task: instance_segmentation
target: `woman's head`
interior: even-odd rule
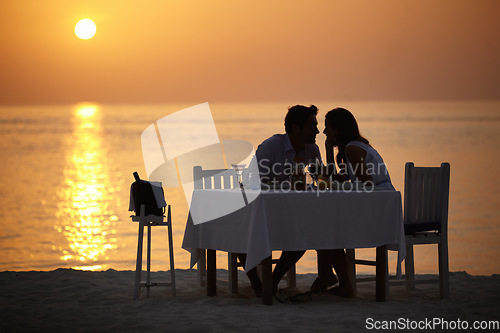
[[[354,140],[361,141],[368,144],[368,140],[367,140],[361,136],[357,122],[352,113],[346,109],[342,108],[335,108],[327,113],[325,117],[325,127],[324,134],[327,135],[327,139],[330,140],[342,151],[349,142]]]

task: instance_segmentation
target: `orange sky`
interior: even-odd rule
[[[0,5],[0,104],[57,104],[87,101],[102,103],[138,103],[297,100],[310,100],[312,104],[320,100],[355,99],[500,99],[500,1],[425,0],[421,1],[393,0],[362,1],[230,0],[125,1],[3,0]],[[79,40],[73,30],[78,20],[87,17],[93,19],[97,26],[97,34],[90,40]]]

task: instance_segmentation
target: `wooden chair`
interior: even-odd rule
[[[208,169],[203,170],[201,166],[195,166],[193,169],[194,189],[232,189],[237,187],[238,183],[238,177],[235,171],[231,169]],[[199,257],[200,258],[197,263],[198,281],[199,285],[202,286],[206,285],[206,250],[200,250]],[[231,266],[233,261],[231,259],[231,253],[228,253],[228,269],[231,273]],[[232,274],[229,272],[229,284],[231,285],[231,280]]]
[[[201,166],[196,166],[193,168],[194,188],[197,189],[230,189],[239,188],[238,175],[233,169],[207,169],[203,170]],[[236,253],[228,253],[228,283],[230,292],[234,294],[238,292],[238,267],[243,267],[242,263],[238,262]],[[200,250],[200,258],[197,264],[198,278],[199,285],[202,286],[206,285],[206,250]],[[287,282],[288,287],[296,287],[296,269],[295,264],[287,273],[284,278]],[[277,263],[278,259],[272,259],[273,264]]]
[[[416,283],[440,282],[440,298],[449,298],[449,274],[448,251],[448,207],[449,199],[450,167],[449,163],[442,163],[440,167],[415,167],[413,162],[407,162],[405,167],[404,212],[404,220],[406,247],[405,270],[406,285],[408,289],[414,289]],[[413,245],[437,244],[438,250],[439,274],[439,280],[415,280]],[[357,282],[373,281],[372,278],[356,278],[355,265],[358,264],[375,266],[375,262],[368,260],[356,260],[354,249],[348,249],[347,254],[350,266],[350,273],[354,289]],[[399,284],[397,280],[390,284]]]
[[[442,163],[440,167],[415,167],[413,162],[408,162],[405,167],[404,218],[406,241],[406,248],[405,271],[407,288],[414,289],[416,283],[426,283],[435,281],[423,280],[415,281],[413,245],[437,244],[438,250],[440,297],[445,298],[449,297],[449,273],[448,250],[448,207],[449,201],[450,167],[449,163]]]

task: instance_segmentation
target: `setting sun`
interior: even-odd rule
[[[89,39],[93,37],[95,35],[96,31],[96,26],[94,22],[92,20],[88,19],[82,19],[76,24],[75,29],[75,35],[81,39]]]

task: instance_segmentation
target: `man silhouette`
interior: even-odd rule
[[[289,176],[289,167],[295,163],[301,163],[305,164],[321,162],[319,147],[315,144],[316,136],[319,132],[318,127],[317,117],[318,110],[316,106],[312,105],[308,107],[301,105],[296,105],[289,108],[284,122],[286,134],[276,134],[265,140],[259,145],[256,154],[259,171],[262,183],[267,183],[271,181],[277,181],[281,182],[287,180]],[[302,257],[306,250],[302,251],[283,251],[278,262],[275,267],[273,273],[273,294],[276,294],[279,282],[288,270]],[[261,295],[262,285],[255,268],[246,273],[257,296]],[[246,254],[238,254],[239,261],[244,265],[246,258]]]

